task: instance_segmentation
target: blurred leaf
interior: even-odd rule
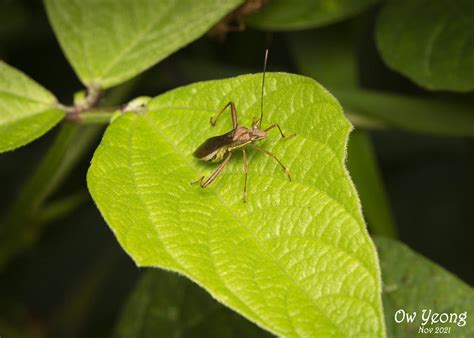
[[[272,0],[259,12],[249,17],[248,22],[254,27],[270,30],[292,30],[305,29],[327,25],[347,18],[359,14],[379,0],[360,0],[356,1],[350,0],[295,0],[291,1],[283,0]]]
[[[459,314],[467,312],[466,325],[461,327],[453,323],[441,323],[433,324],[429,323],[424,327],[451,327],[451,337],[474,337],[474,321],[469,317],[474,311],[474,292],[472,288],[446,270],[413,251],[401,243],[393,240],[377,238],[376,242],[380,257],[384,287],[383,295],[388,335],[392,337],[439,337],[441,334],[435,334],[435,330],[430,334],[417,335],[421,322],[422,309],[439,313],[455,313]],[[413,323],[396,323],[394,319],[395,314],[400,308],[409,313],[417,312],[417,316]],[[429,314],[425,313],[425,317]]]
[[[195,284],[177,274],[158,270],[148,270],[137,285],[123,311],[115,336],[120,338],[174,337],[198,338],[206,337],[232,338],[270,337],[272,336],[214,300],[203,290]]]
[[[21,332],[19,328],[13,326],[5,320],[0,318],[0,332],[4,337],[13,338],[21,338],[24,336],[24,332]]]
[[[344,26],[338,26],[325,29],[319,29],[313,32],[295,33],[290,34],[290,47],[298,69],[304,74],[312,77],[329,87],[330,91],[339,99],[346,113],[356,126],[373,128],[386,127],[397,128],[417,132],[453,136],[474,136],[474,107],[469,100],[413,96],[397,94],[365,89],[357,86],[356,60],[349,33]]]
[[[56,99],[52,94],[21,72],[10,66],[0,60],[0,152],[14,149],[24,145],[32,141],[41,136],[57,124],[64,116],[64,112],[56,108]]]
[[[41,223],[49,223],[53,221],[63,217],[69,214],[82,204],[88,199],[88,194],[84,191],[78,191],[80,192],[73,193],[67,196],[59,198],[45,205],[41,208],[35,218]]]
[[[386,93],[372,90],[362,90],[333,90],[334,94],[341,100],[343,106],[349,113],[358,115],[369,118],[374,123],[388,127],[409,130],[408,131],[451,136],[474,136],[474,106],[469,101],[439,98],[421,97]]]
[[[71,289],[66,291],[63,304],[57,308],[53,316],[54,320],[52,324],[53,329],[49,336],[58,337],[84,337],[82,331],[86,325],[88,317],[92,316],[94,312],[94,308],[99,304],[102,309],[107,305],[99,302],[100,296],[106,288],[108,294],[110,291],[107,287],[107,282],[115,277],[112,273],[117,267],[118,259],[117,252],[107,248],[99,254],[88,268],[80,274],[80,279],[73,285]]]
[[[352,89],[358,86],[357,60],[355,55],[353,37],[355,29],[353,22],[317,29],[300,32],[286,33],[287,39],[300,72],[316,79],[326,87],[348,88]]]
[[[45,211],[41,208],[47,199],[71,171],[96,139],[99,132],[103,128],[65,124],[61,128],[55,140],[42,160],[34,169],[33,173],[20,189],[18,195],[8,208],[8,212],[0,228],[0,271],[8,261],[17,254],[27,249],[39,239],[46,221],[52,221],[51,217],[65,215],[61,212],[70,210],[79,203],[73,199],[68,201],[70,203],[55,205],[63,208],[59,210],[48,209],[55,206],[50,204]]]
[[[0,26],[0,45],[4,42],[14,38],[18,38],[18,33],[24,31],[28,24],[28,20],[30,15],[25,5],[19,1],[2,1],[0,4],[0,22],[2,23]]]
[[[218,60],[191,57],[183,60],[178,60],[178,66],[181,72],[183,72],[186,76],[186,80],[202,81],[220,79],[237,76],[243,73],[248,73],[250,69],[233,65],[226,64],[218,61]]]
[[[346,143],[351,126],[344,117],[340,105],[324,88],[309,78],[283,73],[271,73],[267,76],[265,102],[265,122],[279,122],[286,132],[298,134],[292,139],[282,142],[276,132],[262,143],[263,147],[273,151],[291,170],[293,181],[289,183],[277,162],[249,148],[249,196],[247,204],[242,201],[243,177],[240,153],[236,154],[222,175],[210,188],[203,189],[189,184],[204,173],[208,174],[217,167],[193,159],[192,153],[206,138],[229,131],[230,121],[221,121],[215,129],[209,125],[209,117],[231,100],[235,101],[242,125],[249,125],[252,118],[259,115],[261,78],[259,74],[199,83],[174,90],[151,100],[146,113],[129,113],[119,117],[111,124],[94,156],[88,175],[88,187],[102,214],[123,247],[139,266],[160,267],[180,272],[206,289],[218,300],[267,330],[282,336],[329,336],[334,335],[384,337],[384,325],[380,301],[380,284],[378,266],[373,245],[367,233],[356,193],[344,166]]]
[[[387,237],[392,237],[396,236],[396,228],[393,219],[393,217],[388,199],[371,142],[367,133],[361,130],[356,130],[351,135],[348,148],[348,167],[352,178],[357,188],[363,207],[363,212],[369,224],[369,227],[374,234]]]
[[[208,0],[135,0],[45,0],[48,15],[57,36],[66,55],[82,82],[87,85],[96,85],[106,88],[119,84],[135,76],[202,35],[220,19],[242,2],[242,0],[224,0],[220,1]]]
[[[474,31],[474,0],[392,0],[387,2],[380,14],[376,29],[376,38],[378,46],[383,58],[388,65],[411,79],[421,86],[434,90],[474,91],[474,45],[472,38]]]

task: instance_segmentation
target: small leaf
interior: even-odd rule
[[[56,108],[56,99],[52,94],[21,72],[1,61],[0,62],[0,152],[14,149],[24,145],[32,141],[41,136],[56,125],[64,116],[64,112]]]
[[[434,90],[469,91],[474,90],[474,44],[472,38],[474,31],[474,0],[390,0],[380,13],[376,29],[376,38],[378,46],[383,58],[388,65],[411,79],[421,86]]]
[[[426,328],[445,327],[450,327],[450,335],[454,337],[474,337],[474,322],[470,316],[474,311],[474,293],[473,289],[455,276],[399,242],[387,239],[377,238],[376,242],[380,257],[384,286],[383,299],[388,333],[390,337],[411,337],[416,336],[422,323],[422,312],[425,308],[425,319],[429,311],[440,313],[455,313],[459,315],[466,312],[466,319],[464,326],[457,317],[457,323],[427,323]],[[410,314],[416,311],[417,315],[413,323],[396,323],[394,317],[396,312],[401,309]],[[434,328],[431,333],[419,335],[425,337],[439,337]],[[396,318],[401,319],[401,315]]]
[[[227,168],[214,184],[205,189],[189,185],[203,174],[208,174],[217,167],[192,158],[192,152],[207,138],[224,133],[230,129],[229,113],[212,129],[208,119],[231,100],[235,102],[241,125],[248,125],[260,112],[261,75],[251,75],[222,80],[198,83],[171,91],[152,100],[148,105],[149,112],[139,114],[129,113],[122,115],[111,124],[94,156],[88,174],[88,187],[102,214],[123,247],[139,266],[159,267],[180,272],[206,289],[218,300],[259,325],[280,336],[384,336],[384,326],[381,307],[379,271],[374,248],[366,230],[356,193],[344,166],[346,144],[351,125],[344,117],[340,105],[323,87],[309,78],[283,73],[269,73],[266,82],[264,126],[277,121],[287,133],[297,133],[296,137],[282,142],[276,130],[260,146],[274,152],[290,169],[293,181],[289,182],[278,164],[270,158],[249,149],[249,191],[247,204],[242,202],[243,178],[241,153],[237,152]]]
[[[152,270],[145,273],[137,285],[123,311],[115,337],[124,338],[184,337],[189,338],[215,337],[224,338],[252,338],[272,337],[272,336],[214,300],[205,292],[195,284],[176,274],[157,270]]]
[[[249,17],[248,22],[253,26],[264,29],[273,30],[292,30],[305,29],[327,25],[356,15],[367,9],[371,5],[375,4],[378,0],[360,0],[356,1],[350,0],[295,0],[291,1],[283,0],[272,0],[259,12]]]
[[[202,35],[222,17],[242,2],[242,0],[224,0],[220,1],[208,0],[91,0],[45,0],[49,18],[66,56],[81,80],[85,85],[94,84],[105,88],[119,84],[135,76]]]

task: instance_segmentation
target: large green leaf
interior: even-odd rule
[[[275,30],[291,30],[304,29],[322,26],[330,24],[358,14],[379,0],[360,0],[356,1],[350,0],[295,0],[291,1],[283,0],[272,0],[259,12],[249,17],[248,22],[253,26],[264,29]]]
[[[93,158],[88,175],[88,187],[102,214],[123,247],[139,266],[155,266],[180,272],[208,290],[215,298],[273,333],[284,336],[384,336],[377,257],[365,226],[356,193],[344,166],[346,143],[351,126],[344,117],[340,105],[327,91],[312,79],[284,73],[272,73],[267,76],[264,126],[277,121],[287,133],[296,133],[297,137],[280,142],[277,130],[261,145],[277,154],[289,167],[294,181],[290,183],[276,162],[260,153],[249,150],[249,195],[247,204],[242,201],[243,178],[241,153],[235,156],[220,178],[205,190],[189,184],[205,173],[209,174],[215,167],[194,159],[191,154],[206,138],[228,131],[230,124],[228,115],[213,129],[208,118],[231,100],[235,101],[242,125],[248,125],[253,117],[259,115],[261,75],[251,75],[216,81],[202,82],[171,91],[152,100],[146,113],[128,113],[116,119],[109,127]]]
[[[115,337],[128,338],[180,337],[191,338],[213,337],[226,338],[257,338],[268,337],[272,336],[212,299],[206,292],[190,281],[176,274],[163,271],[156,270],[146,272],[137,285],[123,311]]]
[[[377,238],[376,242],[380,257],[384,286],[383,299],[388,333],[390,337],[439,337],[440,333],[436,334],[436,327],[450,327],[450,333],[446,336],[461,337],[474,337],[474,322],[470,316],[474,311],[474,293],[473,289],[455,276],[397,241],[387,239]],[[423,310],[427,310],[423,313],[426,319],[430,309],[432,313],[454,313],[458,314],[457,323],[427,323],[423,328],[432,329],[431,333],[418,334],[422,321]],[[416,312],[415,320],[408,324],[406,320],[400,323],[395,322],[395,315],[398,310],[403,310],[411,315]],[[466,320],[464,326],[458,316],[466,311]],[[397,316],[398,320],[402,319],[401,311]],[[432,317],[437,320],[441,317]],[[453,315],[450,319],[455,320]]]
[[[420,85],[430,89],[462,91],[474,90],[474,43],[472,37],[474,33],[474,0],[390,0],[383,9],[379,16],[376,31],[377,44],[384,60],[389,66],[405,75]]]
[[[224,0],[220,1],[208,0],[98,0],[45,0],[48,15],[65,54],[83,83],[105,87],[116,85],[138,74],[199,37],[227,13],[240,4],[243,0]]]
[[[56,108],[56,99],[52,94],[21,72],[1,61],[0,62],[0,152],[11,150],[26,144],[41,136],[57,124],[64,116],[64,112]]]

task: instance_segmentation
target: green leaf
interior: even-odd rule
[[[349,17],[359,14],[379,0],[360,0],[356,1],[350,0],[295,0],[291,1],[283,0],[272,0],[259,12],[249,17],[248,22],[254,27],[270,30],[291,30],[306,29],[314,27],[319,27],[343,20]]]
[[[431,308],[432,312],[443,313],[455,313],[459,314],[467,312],[467,319],[465,326],[459,326],[459,317],[457,323],[439,323],[435,324],[427,323],[426,328],[445,327],[452,327],[449,336],[458,337],[474,337],[474,321],[470,317],[474,310],[474,293],[473,289],[455,276],[412,250],[399,242],[393,240],[378,238],[376,242],[380,257],[384,286],[383,299],[388,333],[390,337],[439,337],[434,328],[431,334],[417,334],[422,322],[422,311],[426,308],[425,318]],[[395,314],[400,308],[411,314],[416,311],[417,315],[413,323],[396,323],[394,319]]]
[[[361,130],[357,130],[351,134],[348,150],[348,167],[352,178],[357,188],[363,207],[365,216],[372,232],[377,235],[389,237],[396,237],[396,228],[390,206],[373,147],[370,139],[368,133]]]
[[[198,38],[230,11],[240,4],[243,0],[224,0],[220,1],[208,0],[134,0],[45,0],[49,18],[66,56],[83,83],[87,85],[94,85],[106,88],[124,82],[152,66],[172,53]]]
[[[474,31],[474,2],[470,0],[392,0],[387,2],[380,14],[376,28],[376,38],[379,49],[385,62],[392,68],[408,77],[419,85],[434,90],[470,91],[474,89],[474,45],[472,38]]]
[[[157,270],[151,271],[145,273],[137,285],[123,311],[115,336],[121,338],[174,337],[199,338],[203,337],[236,338],[259,338],[272,336],[215,301],[205,292],[195,284],[176,274]]]
[[[55,126],[64,116],[64,112],[56,108],[56,99],[52,94],[21,72],[1,61],[0,62],[0,152],[14,149],[24,145],[38,138]]]
[[[274,152],[290,169],[294,181],[289,183],[279,165],[270,158],[249,149],[249,195],[247,204],[242,201],[243,183],[242,158],[238,151],[216,183],[205,189],[189,185],[203,174],[208,174],[217,167],[192,158],[192,153],[206,138],[224,133],[231,128],[228,114],[212,129],[208,119],[231,100],[236,102],[241,125],[249,125],[253,117],[259,115],[261,82],[260,74],[199,83],[171,91],[150,101],[147,113],[127,113],[114,120],[107,130],[101,144],[94,155],[88,174],[88,187],[99,209],[124,249],[139,266],[159,267],[179,272],[203,287],[218,300],[267,330],[282,336],[329,336],[334,335],[384,337],[384,326],[381,308],[379,270],[373,245],[367,233],[356,192],[344,166],[346,144],[351,125],[344,117],[340,105],[326,90],[312,79],[284,73],[269,73],[266,82],[264,126],[277,121],[287,133],[297,133],[296,137],[282,142],[277,131],[272,131],[271,136],[260,145]]]

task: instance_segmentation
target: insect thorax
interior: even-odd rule
[[[265,131],[261,130],[257,128],[248,128],[240,126],[237,126],[237,127],[234,132],[233,137],[233,141],[236,142],[240,142],[244,143],[250,141],[256,141],[267,137]]]

